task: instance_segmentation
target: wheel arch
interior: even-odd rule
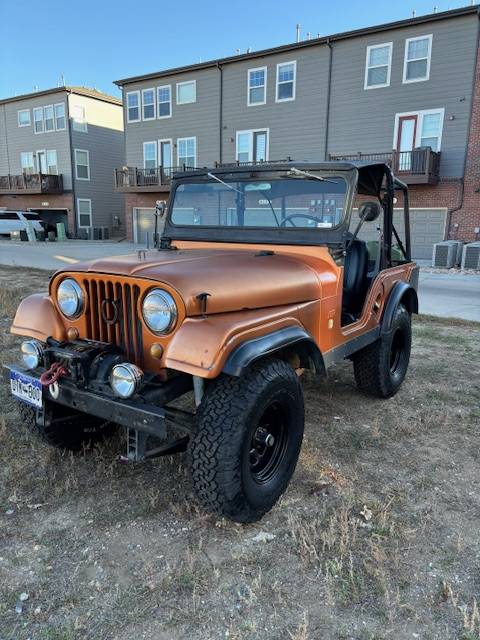
[[[285,360],[289,360],[292,355],[298,356],[300,367],[314,369],[317,374],[324,375],[326,370],[322,354],[315,342],[305,329],[297,326],[288,326],[259,337],[246,340],[236,347],[229,355],[222,369],[223,373],[237,377],[243,375],[249,366],[254,363],[273,355],[279,356]]]
[[[402,303],[410,314],[418,314],[418,298],[416,289],[406,282],[402,281],[396,283],[393,287],[387,300],[381,323],[381,334],[390,331],[395,313],[399,305]]]

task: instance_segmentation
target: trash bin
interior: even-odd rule
[[[49,231],[48,234],[48,241],[51,242],[55,242],[56,238],[56,236],[55,231]]]

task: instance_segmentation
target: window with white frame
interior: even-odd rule
[[[181,166],[185,165],[188,167],[196,167],[196,137],[189,137],[187,138],[181,138],[177,139],[177,151],[178,165]]]
[[[240,162],[262,162],[268,160],[269,133],[268,129],[260,129],[258,130],[237,131],[236,138],[236,160]]]
[[[142,110],[143,120],[146,121],[155,119],[155,89],[151,88],[152,89],[142,89]]]
[[[58,175],[57,154],[56,150],[47,150],[46,155],[47,173],[53,175]]]
[[[92,212],[91,199],[77,198],[78,226],[83,228],[92,226]]]
[[[58,103],[54,105],[55,119],[55,126],[56,130],[63,130],[66,128],[65,107],[65,103]]]
[[[156,140],[151,142],[143,142],[143,149],[144,169],[156,169],[157,165],[157,144]]]
[[[23,152],[20,154],[21,164],[22,173],[29,175],[35,172],[34,157],[33,152],[29,151],[27,152]]]
[[[18,126],[21,127],[30,126],[31,124],[31,120],[30,109],[26,109],[22,110],[19,110],[17,114],[18,120]]]
[[[43,109],[42,107],[38,107],[33,109],[34,130],[35,134],[42,133],[44,129],[43,116]]]
[[[176,86],[176,101],[178,105],[192,103],[196,102],[196,80],[177,83]]]
[[[49,105],[44,107],[44,128],[45,132],[54,131],[55,127],[54,118],[54,112],[53,105]]]
[[[157,88],[157,115],[158,119],[171,117],[172,113],[171,102],[171,85],[165,85]]]
[[[75,159],[75,175],[78,180],[90,180],[89,154],[88,150],[75,149],[74,153]]]
[[[403,76],[403,82],[406,83],[429,80],[431,58],[432,42],[432,34],[423,36],[407,39],[405,43],[405,52]]]
[[[393,147],[401,151],[411,150],[420,147],[429,147],[436,152],[440,151],[443,127],[444,115],[444,109],[438,109],[426,110],[396,114],[395,120],[394,137]]]
[[[248,106],[261,105],[266,104],[267,67],[248,69]]]
[[[127,122],[131,123],[140,121],[140,91],[135,91],[126,93],[127,111]]]
[[[393,44],[391,42],[382,44],[368,46],[366,56],[366,64],[364,84],[364,88],[368,89],[386,87],[390,85],[390,81],[392,57],[392,48]]]
[[[88,132],[88,126],[87,124],[85,107],[77,104],[78,105],[73,105],[71,112],[72,116],[72,123],[74,131],[83,132]]]
[[[296,61],[277,64],[276,93],[276,101],[278,102],[294,100],[296,91]]]

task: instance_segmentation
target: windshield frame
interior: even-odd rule
[[[353,200],[358,179],[358,172],[357,168],[324,170],[319,170],[308,168],[317,175],[326,179],[344,178],[346,185],[344,213],[342,222],[337,226],[329,228],[273,227],[206,226],[198,225],[179,225],[172,222],[173,205],[177,188],[182,184],[191,183],[212,183],[216,182],[205,173],[182,177],[173,179],[165,224],[162,237],[172,240],[182,240],[256,244],[320,245],[330,244],[342,244],[349,229]],[[281,179],[286,177],[286,170],[251,170],[239,171],[212,170],[212,173],[225,182],[257,181],[261,182]],[[288,177],[292,180],[315,180],[315,178],[304,178]],[[303,168],[299,163],[298,167]]]

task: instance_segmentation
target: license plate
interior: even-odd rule
[[[42,383],[37,379],[14,370],[10,370],[10,385],[12,395],[21,400],[36,407],[43,407],[42,396]]]

